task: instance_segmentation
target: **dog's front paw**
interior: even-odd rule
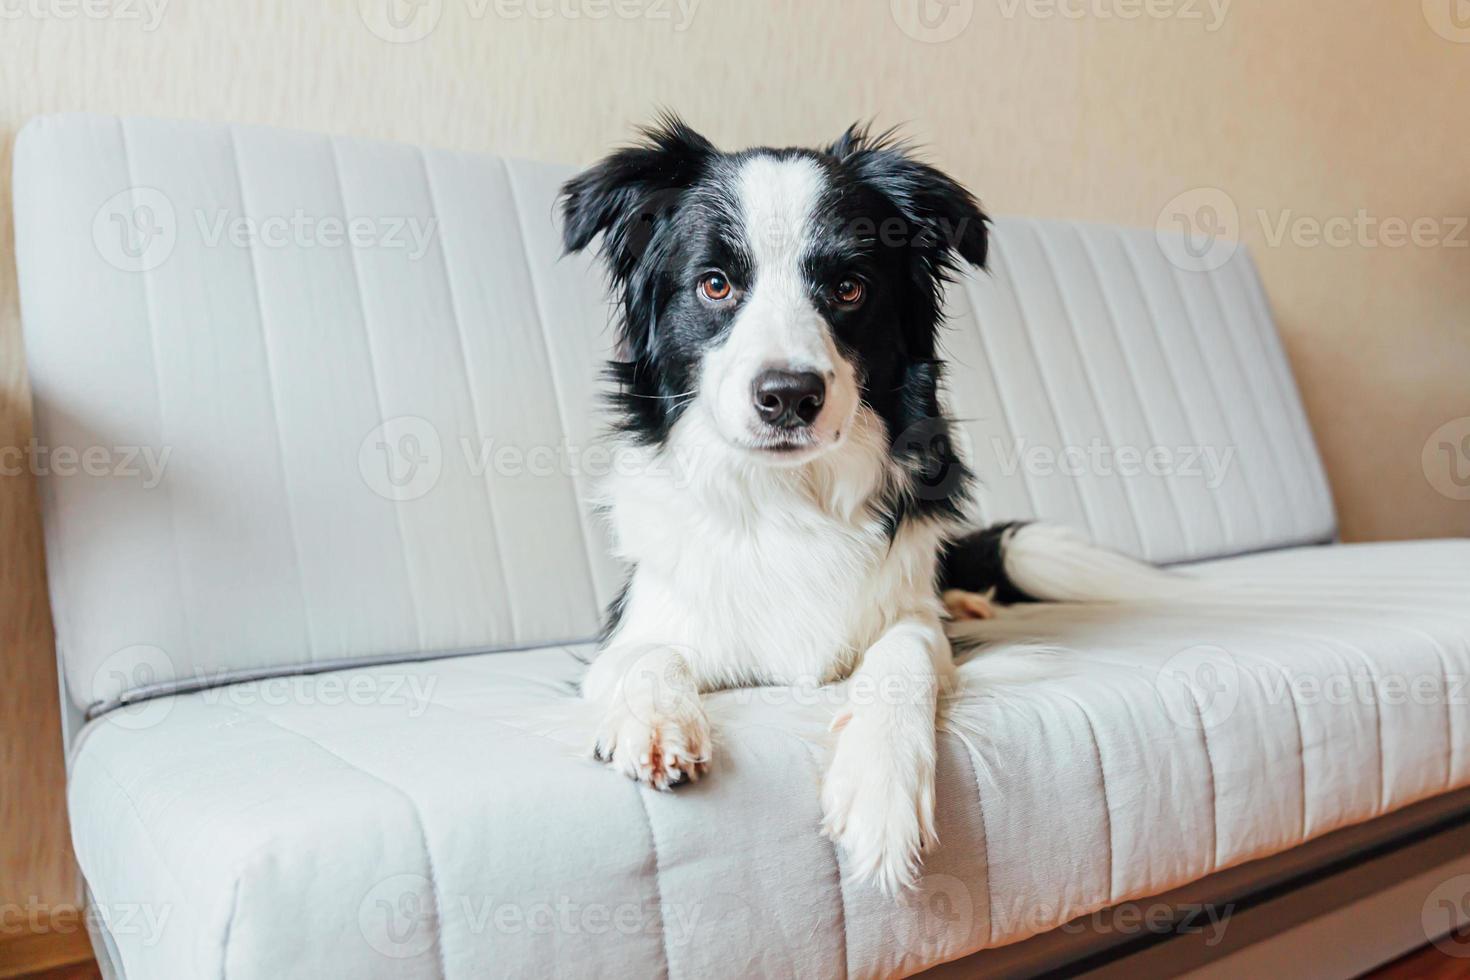
[[[907,734],[889,731],[883,720],[856,716],[846,720],[822,788],[825,833],[843,848],[852,877],[861,881],[872,881],[890,895],[911,887],[918,877],[921,851],[934,842],[934,763],[932,746],[906,745]]]
[[[631,675],[604,713],[595,733],[593,755],[634,780],[659,790],[668,790],[686,780],[694,781],[708,768],[711,751],[710,726],[697,693],[681,685],[671,686],[649,682]]]
[[[615,707],[604,718],[598,730],[593,751],[595,756],[629,777],[658,790],[668,790],[686,780],[695,781],[707,769],[710,757],[710,736],[708,722],[702,710],[677,718],[656,716],[645,719],[621,707]]]

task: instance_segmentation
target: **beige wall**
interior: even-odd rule
[[[1470,505],[1435,492],[1420,460],[1431,431],[1470,412],[1470,232],[1458,231],[1458,247],[1270,244],[1268,230],[1287,218],[1439,219],[1435,235],[1456,232],[1450,218],[1470,214],[1470,43],[1456,43],[1447,1],[1354,0],[1154,0],[925,0],[965,29],[950,41],[916,40],[899,27],[892,9],[914,9],[919,0],[699,0],[686,26],[677,0],[425,0],[438,26],[417,43],[386,43],[367,28],[354,0],[0,0],[0,446],[22,445],[30,429],[17,319],[9,203],[9,158],[15,130],[33,114],[74,109],[267,123],[585,162],[665,104],[725,145],[829,139],[855,117],[905,123],[995,211],[1150,225],[1176,194],[1202,186],[1224,189],[1238,209],[1242,236],[1255,248],[1327,460],[1346,538],[1470,534]],[[0,841],[0,902],[68,897],[52,657],[33,490],[28,477],[0,477]],[[533,17],[529,10],[641,9],[648,17]]]

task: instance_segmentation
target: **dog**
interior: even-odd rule
[[[855,695],[833,721],[836,743],[821,789],[824,831],[844,849],[851,874],[894,894],[913,884],[934,831],[937,706],[956,678],[945,618],[989,617],[1002,604],[1031,600],[1106,598],[1108,581],[1125,593],[1133,565],[1045,524],[1007,524],[967,534],[971,475],[955,451],[941,403],[942,366],[937,349],[945,284],[964,264],[985,268],[989,220],[971,194],[894,135],[855,125],[823,149],[760,148],[724,153],[676,117],[665,116],[624,147],[563,185],[560,206],[565,249],[577,253],[598,241],[617,307],[617,358],[609,365],[611,430],[621,461],[601,492],[616,551],[631,573],[610,610],[601,645],[582,682],[582,695],[597,719],[591,752],[621,773],[660,791],[699,777],[711,764],[711,732],[700,694],[738,686],[848,683]]]

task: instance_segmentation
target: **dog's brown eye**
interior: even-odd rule
[[[713,272],[704,276],[699,283],[699,289],[704,298],[713,302],[718,302],[728,299],[732,292],[732,287],[728,279],[723,273]]]
[[[833,298],[839,305],[850,308],[855,308],[860,305],[865,297],[865,286],[860,280],[848,278],[839,282],[833,289]]]

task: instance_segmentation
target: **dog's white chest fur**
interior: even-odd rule
[[[626,636],[679,648],[703,689],[752,684],[819,684],[839,679],[899,616],[932,607],[934,567],[939,531],[925,523],[908,522],[893,536],[870,505],[889,473],[874,419],[861,419],[844,446],[818,463],[792,469],[752,466],[700,436],[698,416],[685,419],[684,456],[672,466],[647,466],[651,451],[632,449],[607,497],[619,557],[635,566],[615,637]]]

